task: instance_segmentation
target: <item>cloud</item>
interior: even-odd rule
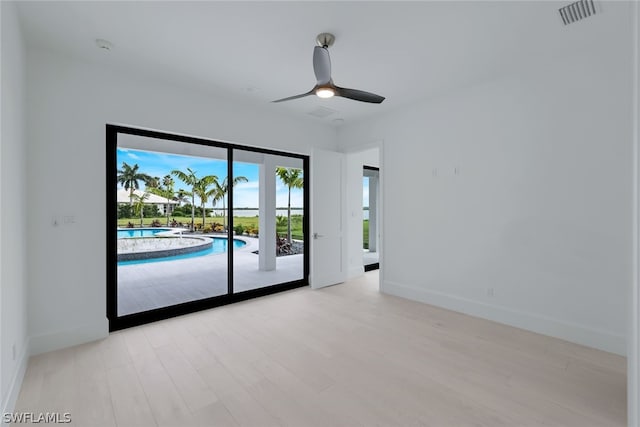
[[[246,207],[250,207],[257,208],[259,205],[259,198],[257,192],[247,192],[236,194],[234,191],[234,206],[239,208]]]
[[[133,153],[129,152],[127,152],[128,157],[133,159],[138,160],[140,159],[140,157]]]
[[[234,192],[237,192],[245,190],[258,190],[259,188],[259,182],[257,181],[250,181],[248,182],[241,182],[235,185],[234,190]]]

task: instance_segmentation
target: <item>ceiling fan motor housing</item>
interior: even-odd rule
[[[335,37],[333,34],[329,33],[320,33],[316,38],[316,42],[318,45],[322,47],[327,48],[333,45],[335,41]]]

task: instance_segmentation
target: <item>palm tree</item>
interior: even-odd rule
[[[117,171],[117,182],[122,185],[124,189],[129,191],[130,205],[131,207],[133,204],[134,191],[139,189],[139,180],[148,183],[154,179],[145,173],[138,172],[139,166],[138,164],[131,166],[124,161],[121,169]]]
[[[170,204],[175,195],[174,186],[173,188],[174,182],[170,175],[166,175],[163,179],[161,185],[159,178],[155,178],[159,185],[155,187],[147,187],[147,191],[158,196],[163,197],[167,200],[165,211],[167,223],[167,226],[169,226],[170,216]]]
[[[142,227],[143,223],[145,200],[148,199],[149,195],[148,193],[144,193],[141,195],[133,195],[133,198],[135,198],[135,202],[134,209],[135,214],[140,216],[140,227]]]
[[[178,206],[182,206],[182,204],[187,202],[188,200],[189,193],[182,189],[180,189],[175,195],[174,200],[178,202]]]
[[[158,177],[152,177],[146,182],[146,186],[149,188],[159,188],[160,186],[160,178]]]
[[[208,175],[198,180],[196,184],[193,188],[195,194],[199,197],[201,202],[202,216],[203,221],[202,224],[203,231],[205,227],[205,221],[206,213],[205,206],[207,202],[209,197],[213,195],[216,188],[215,186],[213,190],[209,190],[209,187],[213,185],[218,186],[218,180],[217,176],[213,175]]]
[[[162,185],[164,185],[166,187],[173,187],[174,183],[174,182],[173,178],[169,175],[166,175],[162,180]]]
[[[292,243],[291,226],[291,188],[302,188],[304,184],[304,180],[302,174],[302,169],[291,168],[277,167],[276,173],[280,179],[288,188],[288,211],[287,234],[288,242]]]
[[[194,231],[195,211],[195,187],[199,179],[197,177],[192,169],[188,168],[186,173],[182,171],[178,170],[174,170],[170,173],[175,176],[187,185],[191,186],[192,190],[188,195],[192,196],[191,197],[191,212],[192,210],[191,219],[191,231]],[[182,193],[187,194],[187,192]]]
[[[228,177],[225,178],[221,185],[219,182],[215,181],[215,188],[210,191],[212,198],[212,206],[215,207],[216,203],[221,200],[223,204],[223,226],[226,231],[226,197],[229,187],[228,181]],[[243,182],[248,182],[248,179],[244,176],[238,176],[233,179],[232,184],[235,187],[238,183]]]
[[[170,173],[175,176],[183,182],[191,187],[191,192],[183,192],[183,194],[187,194],[191,196],[191,209],[192,213],[191,218],[191,231],[194,231],[195,227],[195,196],[198,195],[201,199],[201,204],[203,207],[203,227],[205,222],[204,209],[204,204],[202,201],[202,196],[204,196],[206,202],[208,198],[206,195],[207,187],[217,182],[217,177],[213,175],[208,175],[202,178],[198,178],[195,171],[187,167],[187,173],[179,170],[174,170]]]

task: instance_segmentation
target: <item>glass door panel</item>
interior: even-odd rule
[[[225,218],[218,215],[214,201],[219,199],[223,181],[227,174],[227,149],[127,134],[118,134],[116,155],[117,205],[117,316],[123,316],[227,294],[228,290],[228,276],[227,237],[224,231]]]
[[[245,243],[234,251],[233,286],[236,293],[302,280],[304,276],[304,176],[302,159],[235,149],[233,168],[235,185],[233,191],[233,209],[234,239],[237,244]]]

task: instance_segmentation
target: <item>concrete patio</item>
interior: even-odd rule
[[[227,252],[223,253],[176,260],[118,266],[118,316],[134,313],[220,295],[227,294]],[[240,237],[248,244],[234,251],[234,289],[235,293],[286,282],[303,279],[304,254],[277,257],[275,269],[269,271],[259,270],[259,255],[253,253],[259,247],[259,238]]]

